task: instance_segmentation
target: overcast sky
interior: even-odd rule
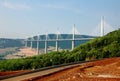
[[[95,31],[97,31],[96,28],[99,25],[101,16],[104,16],[105,21],[109,24],[106,24],[114,29],[118,29],[120,26],[120,0],[0,0],[0,38],[24,38],[34,36],[40,34],[45,34],[46,32],[51,33],[56,33],[57,29],[59,29],[60,33],[71,33],[74,23],[77,29],[80,33],[81,34],[89,35]],[[109,26],[107,30],[110,30]],[[93,34],[96,35],[98,34]]]

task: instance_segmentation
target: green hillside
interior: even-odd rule
[[[115,57],[119,57],[120,55],[120,29],[115,31],[114,31],[110,33],[105,36],[97,38],[94,39],[88,42],[77,47],[72,51],[71,52],[69,51],[56,52],[52,52],[47,54],[40,55],[32,57],[30,57],[19,59],[2,60],[0,62],[0,71],[16,70],[27,69],[35,69],[49,66],[53,65],[57,65],[67,63],[79,61],[90,60],[95,59],[106,58]]]
[[[90,41],[76,48],[72,51],[73,53],[84,54],[86,60],[89,59],[94,59],[105,58],[112,57],[116,57],[120,56],[120,29],[112,32],[111,32],[105,36],[104,37],[100,37]]]

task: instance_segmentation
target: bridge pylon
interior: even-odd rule
[[[104,16],[101,16],[101,37],[104,36]]]

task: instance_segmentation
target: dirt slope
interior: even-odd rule
[[[32,80],[37,81],[120,81],[120,57],[118,58],[113,58],[102,60],[99,61],[86,63],[81,66],[70,69],[64,70],[60,72],[52,74],[53,75],[44,76],[40,77],[36,77]]]

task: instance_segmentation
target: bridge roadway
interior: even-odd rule
[[[74,41],[85,40],[90,40],[95,38],[78,38],[76,39],[53,39],[41,40],[33,40],[35,39],[31,40],[26,40],[29,41],[69,41],[76,40]]]
[[[74,63],[68,64],[60,65],[46,69],[44,69],[40,71],[30,72],[26,74],[20,75],[21,76],[17,75],[19,76],[14,76],[6,78],[1,79],[0,81],[21,81],[27,79],[33,78],[34,77],[43,76],[49,74],[54,73],[58,71],[59,71],[73,67],[78,66],[83,64],[85,62],[77,62],[79,63]]]

